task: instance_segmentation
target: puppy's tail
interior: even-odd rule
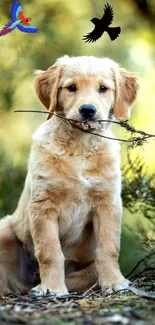
[[[119,35],[121,31],[121,28],[119,27],[108,27],[106,30],[109,36],[112,41],[116,39]]]

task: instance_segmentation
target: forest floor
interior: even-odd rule
[[[148,325],[155,324],[155,270],[148,270],[140,274],[134,281],[130,291],[123,291],[104,297],[100,291],[93,288],[81,295],[75,294],[58,298],[48,295],[41,297],[18,296],[5,298],[1,296],[0,301],[0,325],[13,324],[38,325],[63,325],[68,324],[73,325],[77,324],[82,325],[122,324],[123,325]]]

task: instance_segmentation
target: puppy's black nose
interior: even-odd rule
[[[87,119],[91,118],[95,115],[97,111],[96,107],[90,104],[86,104],[82,105],[79,109],[79,113],[83,118]]]

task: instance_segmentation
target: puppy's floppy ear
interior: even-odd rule
[[[125,120],[128,120],[130,116],[130,107],[136,98],[139,87],[138,78],[135,73],[130,72],[125,69],[118,67],[113,69],[116,89],[115,90],[115,104],[113,110],[113,112],[116,117],[117,118],[121,118]]]
[[[47,69],[49,70],[43,71],[36,71],[37,76],[35,80],[33,85],[34,87],[34,89],[38,97],[43,104],[50,112],[54,112],[54,111],[56,108],[57,102],[58,86],[60,78],[61,72],[61,67],[56,64],[55,64],[51,67]],[[49,114],[47,118],[47,119],[51,118],[52,115]]]

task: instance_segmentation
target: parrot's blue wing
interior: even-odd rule
[[[28,33],[34,33],[38,32],[38,29],[32,25],[28,24],[30,25],[28,25],[21,23],[18,25],[17,26],[17,27],[20,31]]]
[[[19,19],[19,13],[22,12],[22,8],[19,0],[15,1],[17,0],[14,0],[14,1],[11,8],[11,16],[13,21],[15,21]]]

